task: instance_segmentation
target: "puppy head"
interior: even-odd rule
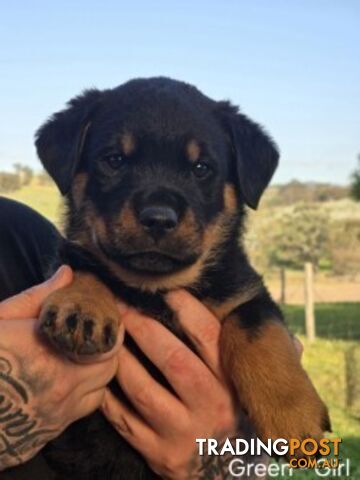
[[[71,101],[67,109],[53,116],[37,133],[36,145],[41,161],[69,202],[68,237],[99,255],[122,280],[133,286],[152,290],[172,288],[194,284],[207,264],[216,260],[221,245],[238,225],[244,203],[255,208],[277,165],[278,154],[274,145],[260,127],[241,114],[227,102],[214,102],[190,85],[164,78],[134,80],[112,90],[101,91],[91,90]]]

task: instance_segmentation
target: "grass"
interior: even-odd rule
[[[348,302],[344,303],[340,302],[338,303],[318,303],[315,307],[316,329],[316,333],[320,338],[351,340],[360,340],[360,302]],[[300,305],[293,305],[289,306],[285,306],[283,310],[286,316],[288,322],[291,326],[293,332],[297,334],[305,334],[305,316],[304,307]]]
[[[318,304],[316,310],[316,321],[318,337],[314,343],[310,344],[303,335],[304,329],[304,319],[303,308],[299,306],[288,306],[284,308],[285,314],[292,331],[298,334],[304,345],[303,365],[311,378],[319,393],[328,406],[333,430],[329,438],[339,437],[343,440],[340,449],[340,457],[343,461],[349,457],[351,464],[351,479],[360,479],[360,419],[354,417],[347,411],[346,404],[345,359],[345,352],[355,345],[359,348],[359,342],[354,340],[360,338],[360,303],[337,303],[335,304]],[[293,475],[285,478],[305,479],[307,480],[319,478],[314,471],[294,471]],[[343,476],[338,476],[335,478],[350,478]]]

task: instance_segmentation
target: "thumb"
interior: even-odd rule
[[[35,286],[7,299],[0,303],[0,319],[17,319],[34,318],[38,316],[41,306],[43,302],[49,294],[58,289],[66,286],[71,283],[73,277],[73,273],[70,267],[66,265],[62,265],[50,279],[41,284]]]

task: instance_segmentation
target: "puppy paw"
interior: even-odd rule
[[[120,322],[114,298],[109,290],[95,279],[81,278],[81,280],[77,279],[69,286],[52,293],[46,300],[40,314],[40,331],[59,351],[80,355],[91,355],[104,353],[112,349],[116,343]],[[86,287],[93,287],[88,291]],[[96,281],[96,289],[93,288]]]

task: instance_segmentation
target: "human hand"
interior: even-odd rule
[[[220,440],[236,433],[238,418],[230,388],[227,385],[221,368],[218,344],[221,326],[216,317],[197,300],[184,290],[168,294],[167,301],[176,314],[182,327],[193,343],[199,356],[193,353],[188,347],[157,321],[146,317],[131,307],[121,306],[121,314],[126,330],[144,353],[164,375],[175,391],[177,396],[171,393],[151,377],[135,357],[124,346],[119,353],[119,368],[117,374],[117,379],[121,387],[131,401],[137,413],[131,411],[107,390],[105,395],[102,410],[112,424],[125,439],[144,456],[151,468],[164,478],[177,479],[201,478],[206,473],[197,452],[195,438],[215,438]]]
[[[36,332],[37,318],[43,302],[50,293],[71,283],[72,279],[72,270],[64,265],[50,280],[6,300],[0,303],[0,409],[2,414],[0,418],[0,471],[26,461],[36,454],[48,441],[56,437],[72,422],[91,413],[102,403],[106,386],[116,372],[118,359],[116,353],[122,340],[121,333],[116,348],[104,355],[98,356],[92,364],[80,365],[58,355],[42,342]]]
[[[107,390],[101,409],[120,434],[145,457],[150,467],[163,478],[176,480],[185,479],[213,478],[214,468],[218,472],[216,478],[225,478],[219,470],[227,471],[226,466],[232,458],[216,457],[199,457],[195,439],[200,438],[215,438],[220,443],[223,439],[243,435],[237,431],[239,426],[249,428],[248,422],[239,421],[241,414],[235,408],[231,389],[226,383],[220,364],[219,339],[221,326],[216,317],[197,300],[184,290],[167,294],[168,304],[175,312],[184,331],[191,340],[199,356],[195,355],[189,348],[158,322],[143,315],[131,308],[121,304],[121,314],[127,331],[143,352],[164,375],[175,391],[177,396],[171,393],[150,376],[141,364],[125,347],[119,351],[119,368],[117,374],[117,379],[121,387],[131,401],[135,411],[131,411]],[[294,344],[299,354],[302,354],[302,346],[299,340],[294,337]]]

